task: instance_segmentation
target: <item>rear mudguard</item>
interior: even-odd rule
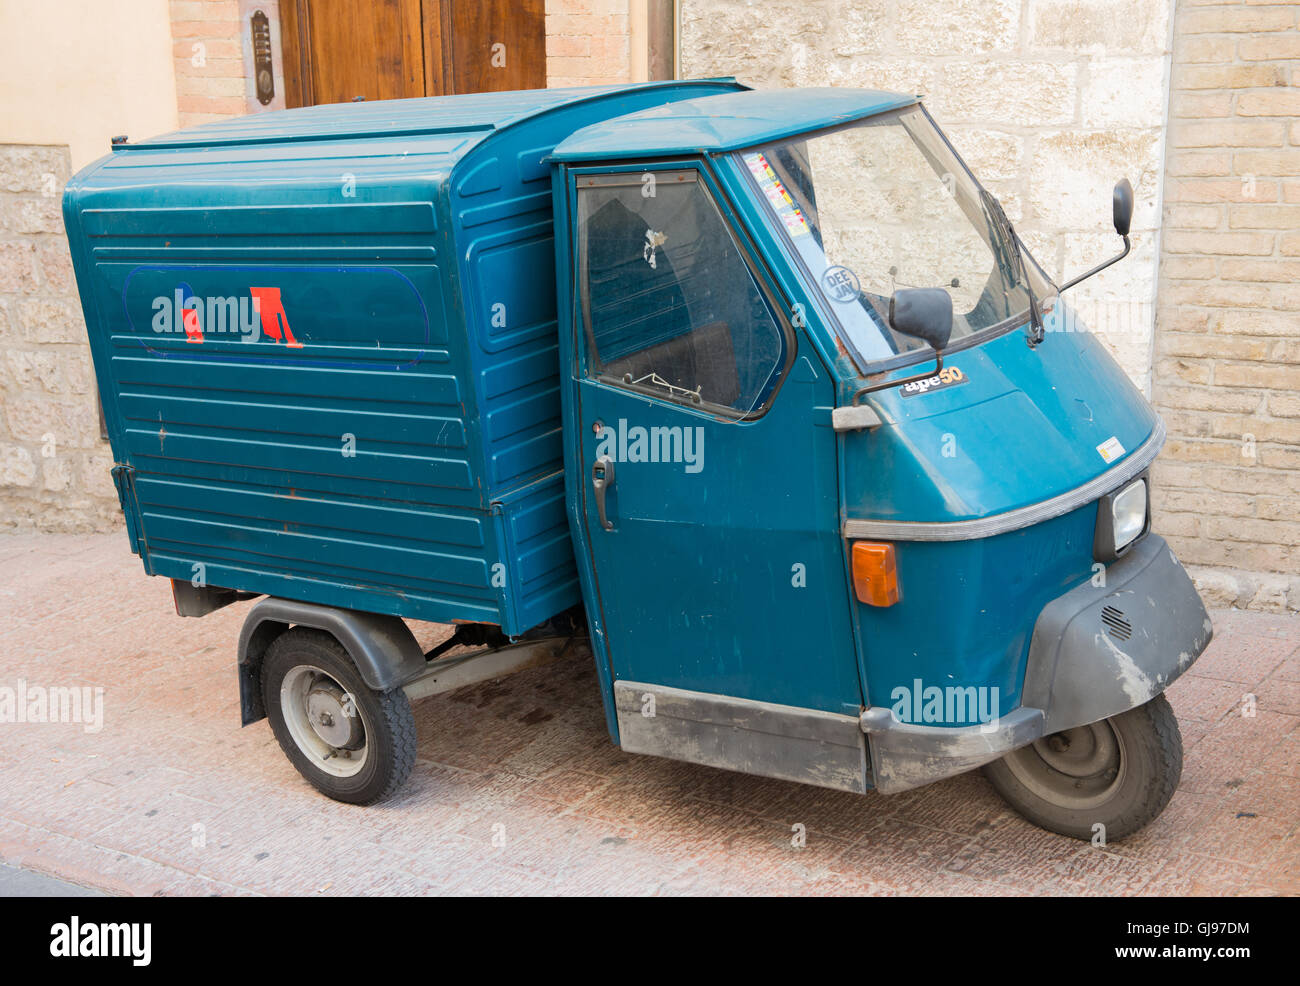
[[[874,786],[883,793],[903,791],[986,764],[1042,736],[1113,716],[1150,701],[1188,668],[1207,647],[1213,632],[1207,612],[1187,573],[1162,538],[1150,534],[1107,569],[1101,586],[1088,581],[1045,605],[1034,626],[1020,708],[986,724],[963,727],[936,727],[900,722],[887,707],[868,707],[860,721],[867,735]]]
[[[401,686],[426,670],[426,659],[411,631],[399,617],[344,609],[271,597],[262,600],[250,609],[241,632],[239,647],[239,675],[242,724],[246,726],[265,717],[260,684],[260,671],[262,660],[269,645],[292,625],[308,626],[330,633],[346,650],[367,686],[376,691],[385,691]]]

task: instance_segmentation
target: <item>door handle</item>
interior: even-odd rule
[[[592,484],[600,523],[604,530],[611,531],[615,528],[613,523],[609,521],[607,516],[606,495],[608,489],[614,486],[615,478],[615,468],[613,460],[607,456],[602,456],[593,463],[592,470]]]

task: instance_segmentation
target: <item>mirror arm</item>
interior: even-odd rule
[[[1124,248],[1122,252],[1088,271],[1070,280],[1058,289],[1058,294],[1065,291],[1126,257],[1130,253],[1131,245],[1129,236],[1123,236]]]
[[[878,391],[897,387],[927,379],[936,375],[942,370],[943,366],[942,352],[935,350],[936,366],[933,371],[919,374],[895,380],[888,381],[860,389],[853,395],[852,402],[853,406],[857,406],[861,398],[867,394]]]

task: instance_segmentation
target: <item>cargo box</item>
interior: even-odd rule
[[[308,602],[435,621],[486,621],[517,635],[580,601],[564,500],[550,150],[569,133],[598,121],[683,98],[741,88],[721,81],[489,94],[326,106],[257,115],[118,146],[67,185],[64,214],[131,545],[150,574]]]

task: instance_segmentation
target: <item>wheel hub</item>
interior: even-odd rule
[[[365,708],[327,671],[311,664],[300,664],[291,668],[281,681],[279,706],[286,730],[299,751],[323,772],[339,777],[351,777],[364,770],[369,759]]]
[[[1118,767],[1119,754],[1113,731],[1108,728],[1101,729],[1088,726],[1084,726],[1054,734],[1036,743],[1038,753],[1048,766],[1072,778],[1092,778]]]
[[[1125,774],[1124,750],[1117,734],[1108,721],[1103,721],[1062,731],[1040,739],[1006,756],[1005,762],[1013,774],[1034,794],[1052,804],[1077,810],[1089,809],[1105,803],[1122,784]]]
[[[324,742],[335,749],[355,750],[364,745],[364,729],[350,697],[331,680],[322,680],[312,686],[306,695],[306,718],[312,730]]]

